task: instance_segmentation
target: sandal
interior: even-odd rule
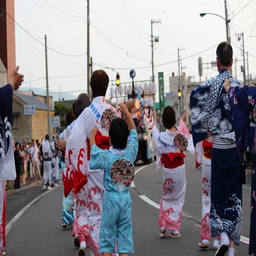
[[[203,240],[199,242],[198,247],[201,249],[207,249],[209,246],[209,241],[208,241]]]
[[[177,233],[171,232],[169,235],[170,238],[180,238],[181,236],[181,234],[179,233],[175,234]]]
[[[78,237],[79,236],[75,236],[74,241],[74,246],[78,248],[80,247],[80,243]]]
[[[229,246],[225,244],[221,244],[215,254],[215,256],[224,256],[225,254],[228,250]]]
[[[81,247],[80,247],[78,251],[78,256],[86,256],[85,252],[85,248]]]
[[[161,229],[159,233],[159,236],[162,238],[166,236],[166,229]]]
[[[4,256],[5,254],[6,256],[6,252],[4,251],[0,251],[0,255]]]

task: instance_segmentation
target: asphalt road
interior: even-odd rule
[[[213,248],[204,251],[200,251],[197,246],[199,239],[201,215],[201,169],[194,169],[194,157],[188,154],[185,161],[186,165],[187,187],[186,199],[184,207],[184,213],[181,225],[181,238],[169,238],[159,239],[159,228],[157,224],[159,202],[162,191],[162,171],[156,172],[154,163],[149,165],[136,165],[137,170],[134,185],[131,189],[131,193],[133,201],[133,227],[135,250],[134,256],[139,256],[200,255],[215,255]],[[8,256],[34,256],[77,255],[77,250],[73,244],[73,240],[71,236],[71,230],[61,230],[62,185],[48,192],[43,192],[41,183],[31,188],[16,192],[7,196],[7,244],[6,251]],[[248,255],[248,249],[247,240],[249,233],[250,186],[251,184],[243,185],[243,223],[242,238],[245,242],[235,248],[236,252],[236,256]]]

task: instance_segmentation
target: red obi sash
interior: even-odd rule
[[[165,168],[172,169],[173,169],[184,164],[185,153],[169,153],[167,154],[162,154],[162,158],[161,159],[163,164]]]
[[[107,136],[103,136],[99,130],[98,129],[95,137],[95,143],[99,148],[104,149],[109,149],[110,146],[109,141],[109,137]],[[88,160],[90,160],[90,141],[91,140],[87,139],[88,156]]]
[[[204,153],[204,157],[208,159],[211,159],[212,147],[212,145],[213,143],[206,140],[203,140],[202,147],[203,145]]]

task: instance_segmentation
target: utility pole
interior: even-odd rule
[[[90,99],[92,96],[91,97],[90,87],[90,0],[87,0],[87,93]]]
[[[250,84],[250,80],[249,69],[249,62],[248,51],[246,52],[247,60],[247,84],[249,85]]]
[[[46,96],[47,112],[47,132],[50,137],[50,119],[49,102],[49,91],[48,74],[48,66],[47,49],[47,37],[45,34],[45,60],[46,76]]]
[[[245,85],[246,81],[246,68],[245,57],[244,42],[244,34],[243,32],[238,34],[237,33],[238,40],[239,42],[242,38],[242,43],[241,41],[242,46],[242,50],[243,62],[243,66],[241,66],[241,70],[243,73],[243,82]]]
[[[153,24],[157,24],[162,22],[159,20],[151,20],[151,53],[152,69],[152,82],[156,81],[155,80],[154,71],[154,43],[153,28]]]
[[[152,83],[156,82],[155,81],[154,70],[154,43],[153,28],[153,24],[157,24],[162,22],[159,20],[151,20],[151,54],[152,70]],[[156,111],[155,106],[153,112],[154,112],[154,116],[156,119]],[[156,99],[155,98],[155,94],[153,100],[155,104]],[[159,89],[159,93],[160,95],[160,91]],[[160,105],[160,102],[159,103]]]
[[[180,52],[182,50],[184,50],[184,48],[180,48],[176,49],[178,50],[178,78],[179,76],[178,81],[179,79],[178,87],[178,91],[181,95],[179,96],[180,108],[180,113],[181,115],[181,111],[183,103],[183,93],[182,78],[181,69],[182,69],[181,65]]]
[[[242,37],[242,48],[243,62],[243,79],[244,85],[246,82],[246,68],[245,64],[246,66],[245,61],[245,57],[244,42],[244,33],[243,32],[241,33]]]
[[[229,25],[230,19],[228,19],[227,3],[227,2],[228,1],[224,0],[225,12],[225,16],[226,32],[226,37],[227,43],[231,44],[231,40],[229,30]]]

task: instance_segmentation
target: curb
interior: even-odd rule
[[[9,196],[13,194],[18,193],[22,191],[33,187],[38,186],[43,184],[43,180],[39,180],[35,181],[30,184],[23,187],[19,189],[14,189],[6,190],[6,196]]]

